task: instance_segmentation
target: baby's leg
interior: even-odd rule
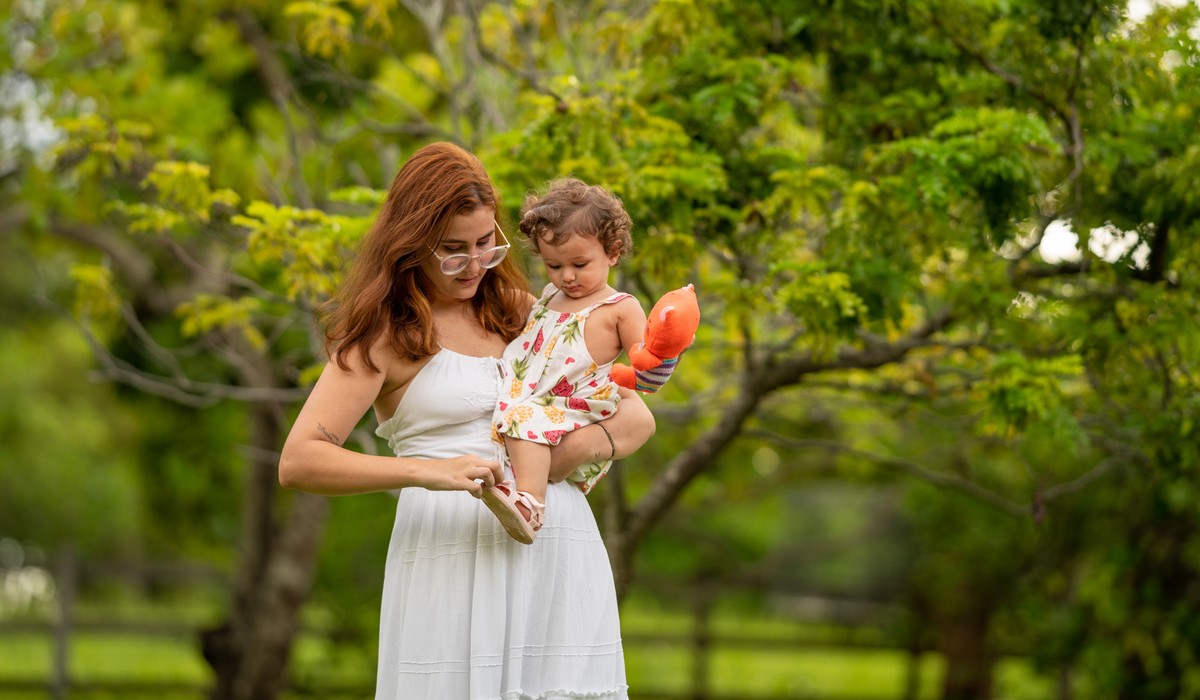
[[[517,490],[528,492],[539,501],[545,502],[551,461],[550,447],[547,445],[505,436],[504,440],[515,476]]]
[[[505,444],[515,477],[515,489],[512,481],[506,481],[483,489],[482,501],[496,516],[507,533],[516,540],[524,544],[532,544],[543,522],[544,506],[548,484],[550,461],[549,446],[505,436]]]

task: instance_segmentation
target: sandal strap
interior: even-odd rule
[[[528,492],[522,491],[515,491],[515,498],[529,509],[530,513],[529,521],[535,531],[539,530],[543,524],[545,508],[545,504]]]

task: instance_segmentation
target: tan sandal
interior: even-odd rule
[[[482,495],[483,502],[496,516],[508,534],[514,539],[524,544],[532,544],[543,524],[545,505],[526,491],[516,491],[514,481],[507,480],[485,488]],[[528,519],[517,505],[523,505],[529,512]]]

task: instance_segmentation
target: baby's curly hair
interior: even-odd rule
[[[520,228],[536,254],[539,250],[538,244],[544,240],[552,245],[560,245],[571,235],[589,236],[598,239],[608,256],[616,256],[619,261],[632,251],[632,221],[618,197],[602,187],[587,184],[577,178],[570,177],[552,181],[543,196],[528,195],[521,210]]]

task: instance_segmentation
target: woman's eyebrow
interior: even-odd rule
[[[441,245],[447,245],[456,244],[461,245],[469,242],[469,239],[463,238],[446,238],[441,241]],[[475,239],[477,242],[481,242],[490,237],[495,236],[495,229],[479,236]]]

